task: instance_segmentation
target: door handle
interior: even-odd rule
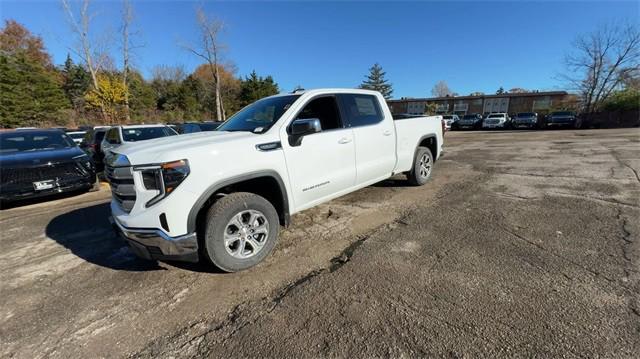
[[[339,145],[340,144],[346,144],[351,142],[352,140],[352,139],[344,137],[338,140]]]
[[[385,130],[383,133],[384,136],[390,136],[392,133],[393,132],[389,130]]]

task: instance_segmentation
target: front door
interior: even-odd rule
[[[310,100],[293,119],[310,119],[315,118],[320,120],[322,131],[304,136],[298,145],[289,143],[288,138],[282,138],[282,143],[285,155],[296,211],[302,210],[338,196],[344,193],[355,185],[355,152],[353,130],[343,127],[335,96],[325,96]]]

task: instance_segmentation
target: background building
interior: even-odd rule
[[[493,95],[463,96],[427,98],[407,98],[387,101],[393,114],[405,113],[412,114],[424,114],[427,107],[437,114],[456,114],[461,115],[477,113],[505,112],[511,114],[521,112],[535,112],[543,114],[557,109],[575,109],[577,102],[577,96],[569,94],[565,91],[551,91],[547,92],[509,93]]]

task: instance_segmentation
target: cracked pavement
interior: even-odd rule
[[[436,165],[433,180],[424,187],[406,187],[400,178],[386,181],[294,216],[292,227],[284,231],[274,253],[266,262],[244,273],[220,274],[205,267],[173,263],[152,263],[139,260],[106,228],[106,191],[0,211],[1,243],[6,252],[0,259],[0,356],[7,357],[373,357],[387,356],[510,357],[636,357],[640,350],[640,178],[640,132],[637,128],[608,130],[447,133],[446,154]]]

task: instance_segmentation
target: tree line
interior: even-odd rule
[[[79,46],[72,50],[79,62],[74,61],[69,53],[63,65],[54,65],[42,39],[14,20],[6,20],[0,31],[0,127],[8,128],[32,126],[57,126],[74,127],[87,124],[146,123],[215,120],[221,121],[244,106],[260,98],[279,93],[279,86],[271,76],[260,76],[254,71],[243,77],[236,76],[236,69],[230,61],[223,61],[222,45],[218,39],[223,23],[207,16],[201,8],[196,11],[196,18],[201,36],[201,43],[182,45],[185,49],[201,58],[205,62],[189,74],[180,66],[156,66],[148,80],[131,65],[131,52],[136,46],[131,43],[133,14],[128,1],[123,1],[122,36],[122,64],[119,68],[107,53],[98,51],[99,45],[91,41],[89,34],[91,30],[89,1],[80,2],[78,11],[71,8],[73,4],[63,0],[63,5]]]

